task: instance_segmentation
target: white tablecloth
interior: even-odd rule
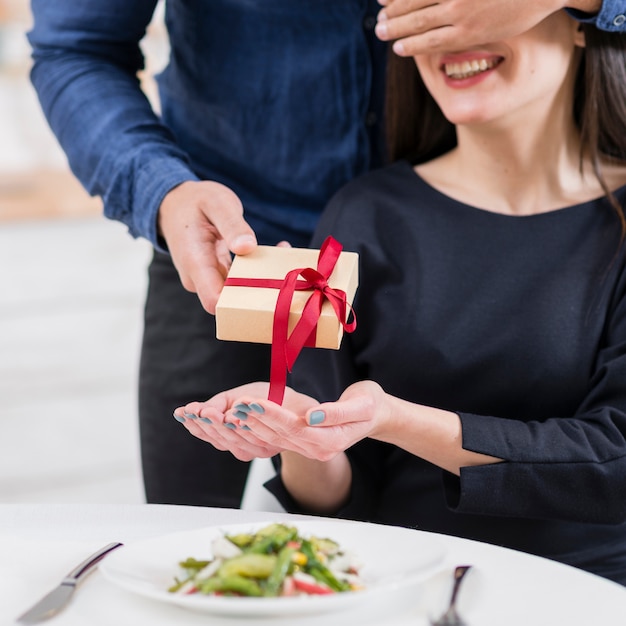
[[[209,616],[137,596],[110,583],[97,570],[85,580],[64,612],[47,623],[53,626],[157,626],[163,625],[264,626],[280,624],[322,626],[347,624],[402,626],[426,626],[430,617],[444,608],[450,593],[452,568],[457,564],[471,564],[475,566],[464,585],[459,605],[471,626],[592,626],[608,624],[626,624],[626,588],[590,574],[548,560],[477,542],[436,535],[447,549],[443,562],[427,574],[418,593],[407,601],[398,603],[378,603],[363,610],[353,609],[332,615],[274,618],[244,618]],[[207,508],[154,505],[46,505],[0,504],[0,625],[12,625],[16,617],[59,582],[71,569],[91,553],[112,541],[130,542],[173,532],[233,523],[306,519],[283,514]]]

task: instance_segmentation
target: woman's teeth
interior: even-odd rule
[[[444,71],[448,77],[456,79],[462,79],[470,77],[493,68],[499,63],[499,59],[481,59],[479,60],[466,61],[459,63],[450,63],[444,65]]]

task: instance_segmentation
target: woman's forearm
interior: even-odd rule
[[[330,461],[323,462],[310,459],[293,452],[286,451],[281,453],[281,475],[284,485],[296,502],[305,509],[317,514],[330,514],[335,512],[348,500],[352,478],[352,473],[349,461],[345,453],[339,454]]]
[[[388,417],[372,434],[371,438],[395,445],[459,476],[461,467],[495,463],[503,460],[494,457],[466,450],[462,446],[461,421],[456,413],[411,403],[386,394]],[[312,460],[294,452],[284,451],[281,455],[282,466],[281,475],[285,487],[300,506],[316,514],[332,514],[347,502],[351,490],[352,472],[346,453],[340,453],[329,461]]]
[[[371,434],[372,438],[395,445],[452,473],[459,475],[461,467],[483,465],[503,461],[501,459],[467,450],[462,447],[462,431],[460,418],[456,413],[412,403],[387,395],[388,404],[387,413],[389,417]]]

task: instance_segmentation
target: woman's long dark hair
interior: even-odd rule
[[[596,176],[620,219],[623,239],[626,235],[626,218],[623,207],[618,203],[602,176],[601,161],[606,159],[626,164],[626,35],[602,31],[591,25],[582,24],[586,45],[582,54],[574,88],[574,120],[581,133],[581,162],[584,155],[590,158]],[[454,127],[445,117],[425,86],[412,58],[402,58],[390,52],[387,77],[386,122],[388,153],[391,161],[406,159],[415,164],[427,161],[448,151],[456,145],[456,135]]]

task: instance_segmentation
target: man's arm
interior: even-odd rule
[[[231,190],[216,182],[200,181],[190,167],[186,153],[178,146],[172,134],[158,119],[141,89],[137,75],[144,62],[139,44],[152,17],[157,0],[53,0],[32,0],[34,26],[29,35],[34,61],[31,77],[49,124],[67,155],[71,169],[87,190],[103,198],[105,215],[127,225],[132,235],[145,237],[158,249],[169,251],[185,289],[196,293],[207,312],[213,313],[230,261],[230,252],[245,254],[256,247],[255,235],[243,218],[241,202]]]
[[[184,181],[197,179],[187,164],[186,155],[176,144],[170,132],[160,123],[140,88],[137,73],[144,65],[139,45],[154,11],[157,0],[91,0],[78,3],[67,0],[31,0],[34,25],[28,36],[33,49],[33,64],[31,78],[48,121],[66,154],[72,171],[91,194],[103,196],[106,216],[126,223],[132,236],[143,236],[157,246],[156,217],[159,205],[167,192]]]

